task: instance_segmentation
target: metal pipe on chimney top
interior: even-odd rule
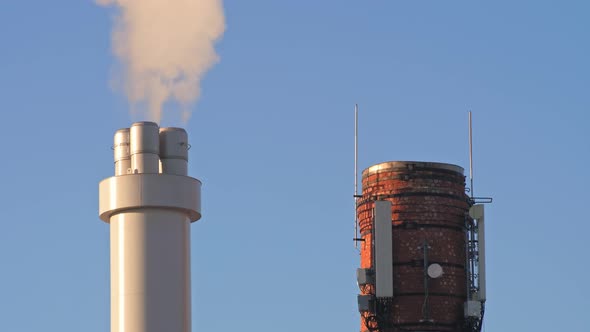
[[[115,134],[115,176],[102,181],[99,186],[99,213],[102,220],[110,224],[111,238],[111,332],[191,332],[190,301],[190,222],[200,219],[200,181],[186,175],[188,157],[187,152],[188,138],[185,130],[177,128],[159,128],[155,123],[141,122],[132,125],[126,137],[124,128]],[[131,172],[123,171],[127,157],[123,147],[127,136]],[[163,172],[158,174],[161,160]]]
[[[114,146],[113,144],[115,167],[115,176],[128,174],[131,168],[130,151],[130,132],[129,128],[125,128],[117,131],[114,136]]]
[[[157,124],[152,122],[138,122],[133,124],[130,129],[130,144],[131,166],[133,173],[159,173],[159,128]]]
[[[188,167],[188,150],[189,148],[187,132],[181,128],[176,128],[170,127],[168,128],[161,128],[159,136],[160,138],[160,155],[161,169],[162,173],[181,175],[187,175]]]

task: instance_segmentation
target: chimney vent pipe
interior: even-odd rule
[[[153,122],[135,122],[130,129],[130,144],[131,166],[133,173],[159,173],[159,128],[157,124]]]
[[[115,171],[115,175],[123,175],[127,174],[130,169],[131,165],[130,154],[130,129],[128,128],[117,130],[114,136],[114,143],[113,147],[114,153]]]
[[[161,128],[159,133],[160,143],[160,150],[161,172],[168,174],[185,175],[187,174],[188,152],[189,146],[187,132],[181,128],[167,127],[169,128]]]

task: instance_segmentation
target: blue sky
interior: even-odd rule
[[[485,331],[583,331],[589,291],[587,258],[590,223],[585,209],[590,183],[589,167],[590,5],[585,1],[313,1],[225,1],[227,32],[217,47],[222,61],[204,78],[202,96],[187,127],[192,144],[190,174],[203,180],[203,219],[192,225],[193,331],[358,331],[355,271],[359,261],[352,242],[353,104],[360,103],[360,168],[386,160],[423,160],[455,163],[467,168],[467,110],[474,111],[476,195],[494,196],[494,203],[487,208],[488,294]],[[0,196],[3,225],[0,235],[0,331],[107,331],[109,327],[109,265],[108,226],[97,217],[97,184],[113,174],[111,143],[113,131],[131,124],[125,99],[108,88],[114,61],[110,51],[111,12],[86,0],[37,1],[5,1],[0,8],[0,88],[4,157]]]

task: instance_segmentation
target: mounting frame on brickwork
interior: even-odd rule
[[[466,218],[466,232],[467,276],[467,299],[464,305],[465,331],[474,332],[479,332],[481,331],[485,309],[486,293],[485,262],[485,235],[484,208],[484,204],[475,204],[470,207],[469,214]]]
[[[353,238],[355,249],[359,250],[358,246],[358,242],[365,241],[359,236],[358,221],[357,211],[358,203],[358,199],[362,197],[358,192],[358,113],[359,109],[358,104],[355,104],[354,113],[354,192],[353,196],[354,202],[354,236]]]
[[[490,197],[474,197],[473,145],[472,112],[468,111],[469,139],[470,187],[468,191],[470,195],[469,202],[471,206],[467,216],[465,225],[466,231],[467,278],[467,300],[464,305],[465,327],[466,331],[480,332],[482,328],[483,317],[485,310],[486,293],[485,256],[485,240],[484,203],[492,203],[493,199]]]

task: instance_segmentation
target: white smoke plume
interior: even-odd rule
[[[182,107],[184,120],[188,120],[190,108],[200,96],[200,81],[206,71],[219,60],[213,45],[222,35],[225,29],[225,20],[223,12],[222,0],[95,0],[100,6],[116,5],[119,11],[115,19],[115,25],[112,36],[113,50],[120,62],[122,71],[116,76],[121,78],[121,85],[133,109],[139,109],[148,120],[160,122],[164,103],[170,100],[176,101]]]

